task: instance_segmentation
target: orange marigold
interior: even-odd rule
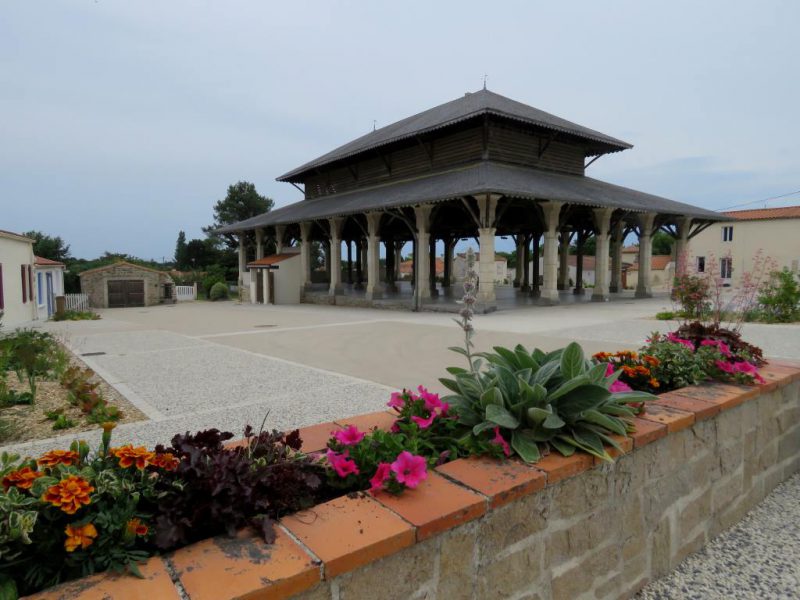
[[[599,352],[595,354],[594,353],[593,358],[598,361],[602,362],[606,361],[611,355],[607,352]]]
[[[651,366],[657,366],[661,363],[660,362],[656,357],[648,355],[644,355],[642,360]]]
[[[150,462],[151,465],[169,471],[175,471],[180,463],[179,459],[169,452],[163,453],[156,453],[154,458]]]
[[[65,531],[67,537],[64,543],[65,548],[68,552],[72,552],[78,548],[86,549],[92,544],[98,533],[95,527],[92,523],[88,523],[82,526],[77,526],[67,525]]]
[[[134,447],[130,444],[125,446],[113,448],[110,449],[110,454],[119,459],[119,467],[126,468],[133,466],[142,471],[146,466],[152,462],[155,457],[154,453],[147,450],[144,446]]]
[[[51,450],[42,455],[37,461],[38,464],[43,467],[53,467],[61,464],[66,466],[70,466],[79,463],[80,457],[77,452],[69,450]]]
[[[651,378],[649,381],[649,385],[654,388],[656,388],[656,389],[660,387],[660,385],[659,381],[654,378]]]
[[[23,490],[27,490],[31,488],[36,479],[45,475],[26,466],[21,469],[10,472],[2,479],[2,484],[4,491],[8,491],[9,488],[13,486]]]
[[[49,487],[42,497],[43,501],[51,504],[68,514],[73,514],[79,510],[83,505],[87,505],[91,503],[90,493],[96,490],[86,479],[75,475],[71,475],[54,485]]]
[[[143,536],[147,534],[150,528],[145,524],[138,518],[133,518],[127,522],[126,527],[127,533],[132,536]]]

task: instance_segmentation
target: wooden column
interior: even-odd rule
[[[347,283],[352,285],[353,281],[353,275],[352,252],[352,243],[351,239],[346,241],[347,269]]]
[[[436,238],[431,234],[429,245],[429,276],[431,297],[438,297],[439,293],[436,284]]]
[[[584,295],[583,280],[583,269],[584,249],[586,238],[586,233],[583,229],[577,232],[577,239],[576,244],[577,248],[576,257],[576,279],[573,291],[574,295]]]
[[[530,247],[530,238],[526,233],[522,238],[522,243],[521,248],[522,252],[521,256],[521,260],[523,264],[523,271],[520,291],[524,293],[530,293],[530,272],[531,268]]]
[[[532,297],[537,298],[541,297],[541,292],[539,280],[540,280],[540,269],[539,265],[540,255],[540,244],[541,234],[537,232],[533,235],[532,245],[533,249],[532,256],[532,276],[531,289],[530,293]]]

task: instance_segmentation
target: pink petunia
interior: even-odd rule
[[[449,408],[449,404],[441,401],[438,394],[428,392],[426,388],[421,385],[418,386],[419,398],[423,400],[425,408],[438,416],[445,416]]]
[[[495,436],[490,443],[501,446],[504,454],[507,458],[511,454],[511,450],[509,445],[500,433],[500,426],[494,428],[494,432]]]
[[[678,336],[673,332],[667,333],[666,339],[671,342],[684,345],[693,351],[695,350],[694,344],[689,340],[682,338]]]
[[[720,340],[710,340],[706,339],[701,341],[701,346],[712,346],[717,348],[720,352],[722,354],[727,357],[731,357],[731,352],[729,346]]]
[[[390,400],[387,404],[387,406],[401,410],[405,405],[405,392],[393,392],[390,397]]]
[[[733,374],[735,371],[734,365],[726,361],[720,360],[716,360],[715,365],[722,371],[729,374]]]
[[[339,477],[345,478],[351,474],[359,474],[359,468],[353,460],[349,459],[349,455],[347,451],[340,454],[329,449],[326,454],[327,459],[329,464],[336,472]]]
[[[370,480],[370,484],[371,486],[370,491],[374,493],[382,489],[383,485],[391,477],[391,465],[388,463],[380,462],[374,475]]]
[[[757,381],[762,384],[767,381],[758,373],[757,367],[753,364],[746,361],[740,361],[733,364],[733,369],[734,371],[750,375]]]
[[[419,484],[427,478],[427,465],[425,459],[420,456],[416,456],[407,451],[403,451],[398,455],[396,459],[391,465],[391,469],[395,474],[397,481],[412,489],[416,488]]]
[[[350,425],[344,429],[335,432],[333,436],[338,442],[346,446],[354,445],[357,444],[363,440],[365,436],[364,432],[359,431],[357,427],[353,425]]]
[[[612,383],[609,389],[612,393],[617,392],[623,392],[632,391],[632,388],[627,384],[618,379]],[[605,375],[607,377],[611,376],[615,371],[614,367],[611,362],[607,364]]]
[[[420,429],[426,429],[431,426],[436,416],[435,414],[431,413],[428,418],[419,417],[414,415],[410,417],[412,421],[418,425]]]

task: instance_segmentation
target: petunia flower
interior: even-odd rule
[[[390,467],[398,482],[403,484],[407,487],[412,489],[416,488],[419,484],[427,478],[427,465],[425,459],[420,456],[416,456],[407,451],[403,451],[397,457]]]
[[[612,383],[609,389],[612,393],[617,392],[621,392],[632,391],[632,388],[627,384],[618,379]],[[605,375],[607,377],[611,376],[615,371],[613,363],[607,363]]]
[[[490,443],[501,446],[504,454],[506,457],[510,456],[511,452],[509,444],[505,440],[500,433],[500,427],[498,426],[494,428],[494,438],[490,442]]]
[[[732,364],[726,361],[720,360],[716,360],[715,365],[722,371],[729,374],[733,374],[736,370]]]
[[[393,392],[390,397],[390,400],[387,404],[387,406],[401,410],[405,405],[405,392]]]
[[[391,467],[390,463],[380,462],[374,475],[370,480],[370,491],[374,493],[382,489],[383,485],[391,477]]]
[[[743,373],[751,376],[757,381],[762,384],[767,382],[758,372],[757,367],[753,364],[749,362],[745,361],[740,361],[733,364],[733,371]]]
[[[340,454],[329,449],[326,454],[326,457],[331,467],[332,467],[339,477],[345,478],[351,474],[359,474],[359,469],[355,462],[349,458],[349,455],[347,451]]]
[[[344,429],[335,432],[333,436],[338,442],[346,446],[354,445],[357,444],[363,440],[365,436],[364,432],[359,431],[357,427],[353,425],[350,425]]]

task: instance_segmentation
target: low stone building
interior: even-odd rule
[[[138,307],[177,302],[174,281],[167,272],[136,265],[125,261],[121,261],[113,264],[85,271],[79,274],[82,292],[89,296],[90,305],[96,308]]]

